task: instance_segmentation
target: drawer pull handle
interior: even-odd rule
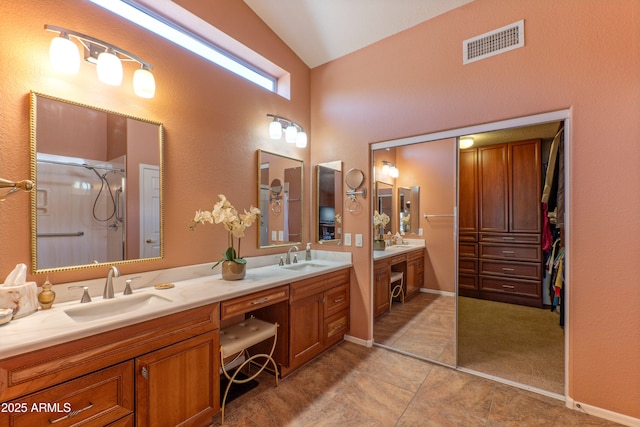
[[[335,298],[334,303],[339,303],[345,300],[343,299],[345,298],[339,298],[337,299],[336,300]]]
[[[49,424],[54,424],[63,420],[74,417],[75,416],[82,412],[92,408],[93,407],[93,403],[89,402],[88,406],[82,409],[76,410],[70,412],[66,415],[62,417],[53,420],[49,419]]]
[[[337,331],[345,327],[345,323],[341,323],[339,324],[338,324],[333,328],[332,333]]]
[[[251,302],[252,305],[257,305],[264,304],[264,303],[269,301],[269,299],[270,298],[267,297],[257,300]]]
[[[502,270],[505,271],[514,271],[514,269],[512,268],[503,267]]]
[[[515,286],[512,285],[502,284],[502,287],[506,289],[515,289]]]
[[[515,237],[503,237],[503,240],[515,240]]]
[[[508,250],[503,250],[502,253],[505,254],[514,254],[515,252],[516,251]]]

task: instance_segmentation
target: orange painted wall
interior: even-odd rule
[[[305,164],[305,177],[310,176],[310,151],[267,139],[268,113],[277,114],[293,119],[306,129],[310,127],[309,69],[243,2],[222,0],[193,3],[193,9],[203,8],[202,14],[221,29],[291,73],[291,100],[273,94],[131,24],[86,1],[76,0],[38,0],[31,2],[9,0],[0,2],[0,56],[0,177],[17,180],[29,178],[29,90],[164,123],[165,129],[164,165],[165,256],[163,260],[121,266],[122,274],[214,261],[226,248],[226,234],[221,226],[202,227],[193,233],[187,228],[197,209],[211,209],[223,192],[240,211],[257,204],[257,148],[303,160]],[[131,63],[125,63],[125,78],[121,87],[106,86],[97,80],[94,67],[83,61],[79,75],[70,76],[57,73],[50,67],[48,55],[49,43],[54,34],[43,29],[45,24],[57,25],[107,41],[139,56],[153,65],[157,88],[155,99],[147,100],[134,96],[131,85],[132,74],[136,67]],[[29,194],[19,193],[0,203],[0,277],[4,278],[17,263],[30,263]],[[104,276],[107,268],[91,268],[82,270],[49,274],[53,284]],[[267,255],[282,250],[257,250],[257,228],[251,227],[243,244],[243,256]],[[30,279],[41,283],[46,279],[41,275],[30,275]],[[306,198],[305,215],[309,214],[310,199]],[[305,242],[310,237],[305,226]]]
[[[640,417],[640,187],[640,73],[640,3],[636,0],[478,0],[311,71],[312,158],[324,157],[325,149],[344,161],[345,169],[355,167],[370,172],[369,143],[564,109],[572,109],[569,180],[571,192],[569,204],[571,304],[569,308],[570,339],[568,349],[569,396],[581,402],[633,417]],[[462,65],[462,41],[524,18],[526,47],[468,65]],[[370,299],[370,211],[344,217],[344,232],[364,233],[365,247],[353,248],[355,264],[355,306],[361,302],[366,312]],[[370,322],[361,312],[352,312],[352,334],[369,338]]]

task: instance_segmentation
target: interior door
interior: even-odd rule
[[[141,235],[140,246],[141,254],[140,258],[157,257],[161,256],[160,225],[160,211],[161,207],[160,194],[160,172],[158,166],[142,164],[140,166],[141,187],[140,198],[140,225]]]

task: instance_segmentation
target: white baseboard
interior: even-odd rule
[[[420,292],[436,294],[444,296],[454,297],[455,296],[455,292],[444,291],[440,290],[436,290],[425,288],[420,288]]]
[[[373,340],[366,340],[348,335],[344,335],[344,340],[347,341],[360,345],[367,347],[372,347],[373,345]]]
[[[640,419],[625,415],[576,401],[569,397],[567,397],[565,402],[567,407],[574,410],[620,424],[631,427],[636,427],[640,426]]]

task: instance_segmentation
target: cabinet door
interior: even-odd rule
[[[407,258],[406,291],[405,299],[406,298],[410,297],[419,292],[420,288],[424,286],[424,251],[420,249],[419,254],[410,253]]]
[[[212,416],[219,411],[219,331],[209,332],[136,358],[136,425],[153,427],[170,426],[193,426],[210,425]]]
[[[510,210],[509,231],[517,233],[541,233],[542,229],[541,196],[541,174],[540,143],[539,139],[509,144],[509,160],[510,164],[509,173],[509,190]]]
[[[323,293],[319,293],[291,303],[290,306],[290,366],[295,367],[299,366],[322,352],[323,348],[323,314],[324,310],[323,299]]]
[[[373,288],[374,296],[374,317],[377,317],[384,313],[389,309],[390,287],[390,267],[388,263],[384,262],[382,263],[376,263],[374,269],[374,290]]]
[[[478,231],[478,203],[477,196],[478,192],[477,175],[477,149],[472,149],[468,150],[461,150],[459,156],[459,233],[472,233]]]
[[[479,170],[478,178],[479,184],[479,211],[480,231],[489,232],[509,232],[508,222],[509,220],[508,205],[508,197],[509,193],[508,188],[508,153],[506,144],[502,144],[478,148]]]

